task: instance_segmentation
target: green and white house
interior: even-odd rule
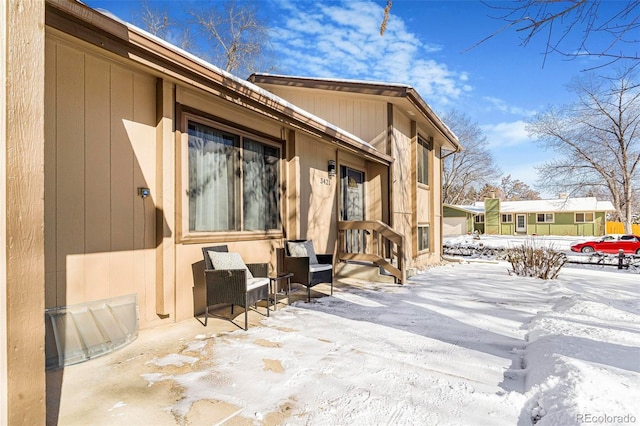
[[[610,201],[598,201],[595,197],[565,198],[545,200],[501,201],[496,198],[488,198],[483,202],[477,202],[472,205],[443,205],[443,235],[457,235],[474,232],[491,235],[555,235],[598,236],[606,234],[606,214],[615,210]]]

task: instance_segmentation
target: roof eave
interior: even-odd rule
[[[77,35],[85,41],[127,58],[152,69],[161,74],[191,84],[236,104],[328,141],[362,154],[369,159],[384,164],[391,164],[394,158],[376,150],[341,129],[329,127],[325,121],[307,113],[303,113],[274,95],[267,95],[256,86],[229,74],[201,60],[195,60],[191,55],[168,43],[156,39],[131,25],[126,25],[75,0],[46,0],[47,8],[47,17],[46,24],[55,27],[65,20],[73,25]]]
[[[415,89],[408,85],[348,80],[285,76],[259,73],[253,73],[248,80],[257,84],[271,84],[283,86],[308,88],[369,95],[384,96],[407,99],[419,113],[429,121],[442,135],[448,143],[452,152],[461,152],[463,148],[457,137],[422,98]]]
[[[414,106],[439,130],[442,135],[451,145],[453,152],[459,152],[463,151],[463,147],[460,143],[457,137],[453,132],[440,118],[422,98],[414,88],[407,88],[407,97]]]

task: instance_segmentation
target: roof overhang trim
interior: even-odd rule
[[[400,98],[405,98],[439,131],[449,144],[454,152],[461,152],[463,148],[455,134],[438,116],[424,100],[415,89],[407,85],[354,80],[329,79],[254,73],[249,77],[249,81],[259,84],[275,84],[285,86],[310,88],[323,90]]]
[[[250,83],[229,74],[143,31],[114,19],[79,2],[71,0],[46,0],[46,25],[73,36],[151,69],[157,73],[199,88],[235,104],[332,143],[359,153],[372,161],[388,165],[394,161],[391,156],[384,154],[345,131],[329,125],[324,121],[288,103]]]

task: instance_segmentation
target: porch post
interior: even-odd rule
[[[0,255],[0,336],[0,396],[0,424],[46,424],[46,401],[44,302],[44,103],[45,2],[40,0],[10,0],[0,2],[0,67],[0,79],[3,83],[0,88],[0,140],[5,141],[0,152]]]

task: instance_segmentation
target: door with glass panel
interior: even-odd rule
[[[341,202],[342,220],[347,221],[363,221],[365,217],[364,212],[364,172],[353,169],[345,166],[341,166],[341,185],[342,193]],[[346,248],[348,253],[360,253],[364,252],[364,231],[360,230],[348,230],[346,233],[347,244]]]
[[[526,215],[524,214],[517,214],[516,217],[516,232],[525,232],[527,231],[526,220]]]

